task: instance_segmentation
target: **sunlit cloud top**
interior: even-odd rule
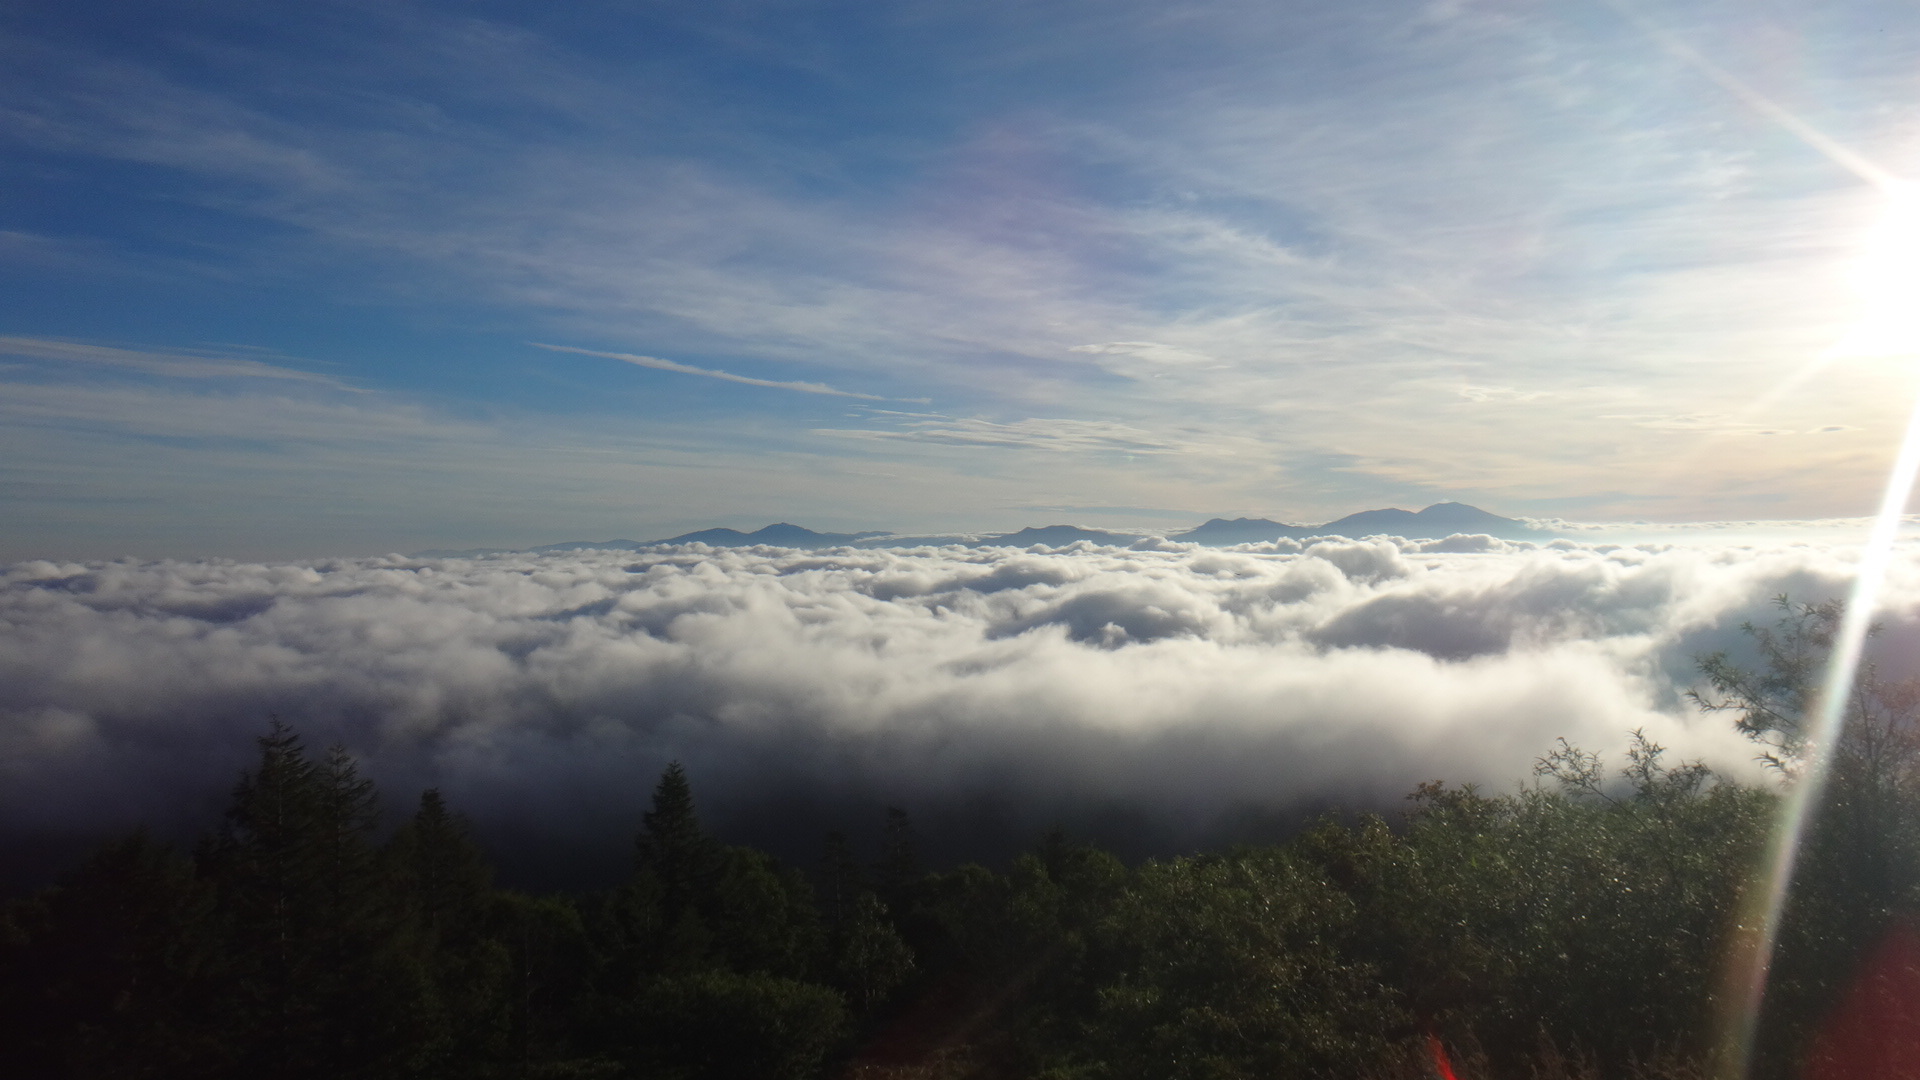
[[[1843,518],[1871,512],[1913,391],[1919,312],[1920,13],[1908,5],[1409,3],[720,3],[173,5],[28,0],[0,17],[0,558],[180,554],[268,556],[520,544],[789,520],[824,529],[989,530],[1037,524],[1032,506],[1072,506],[1085,525],[1126,526],[1226,515],[1322,522],[1358,509],[1459,499],[1504,514],[1591,522]]]

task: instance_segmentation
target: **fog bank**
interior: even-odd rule
[[[1388,807],[1423,779],[1508,786],[1557,738],[1616,752],[1631,728],[1726,771],[1751,776],[1752,747],[1683,701],[1699,652],[1741,648],[1740,621],[1771,621],[1770,598],[1844,596],[1852,554],[1826,545],[1625,547],[1455,537],[1444,541],[1328,540],[1210,549],[1150,540],[1129,548],[838,550],[680,548],[437,559],[391,557],[290,564],[179,561],[9,565],[0,575],[0,842],[24,874],[40,852],[143,822],[182,837],[211,824],[271,713],[295,725],[314,747],[344,742],[381,783],[390,811],[403,812],[422,786],[438,785],[524,878],[584,880],[616,872],[658,770],[671,758],[685,762],[712,828],[805,859],[826,824],[862,826],[887,802],[912,810],[937,857],[992,856],[1057,822],[1141,855],[1273,828],[1323,804]],[[1892,663],[1914,639],[1920,575],[1897,566],[1879,647]]]

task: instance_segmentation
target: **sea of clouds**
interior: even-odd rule
[[[617,871],[659,768],[683,761],[714,829],[804,858],[826,825],[860,825],[888,803],[910,809],[935,856],[995,856],[1055,823],[1141,855],[1275,829],[1318,807],[1390,807],[1423,779],[1511,786],[1558,737],[1617,755],[1630,728],[1734,775],[1757,778],[1753,747],[1684,699],[1702,652],[1744,649],[1741,621],[1771,622],[1774,595],[1816,600],[1845,595],[1854,555],[1835,545],[1513,543],[1465,535],[1441,541],[1331,539],[1210,549],[1149,539],[1129,548],[831,550],[673,548],[437,559],[394,556],[276,564],[215,561],[26,562],[0,568],[0,840],[19,864],[137,822],[183,838],[210,826],[271,713],[294,725],[312,745],[346,744],[402,812],[422,786],[438,785],[524,879],[585,880]],[[1896,565],[1875,650],[1892,674],[1906,674],[1920,637],[1920,567]]]

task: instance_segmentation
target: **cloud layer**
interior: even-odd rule
[[[1682,701],[1698,652],[1740,645],[1739,621],[1769,619],[1768,598],[1843,595],[1851,558],[1843,549],[1511,544],[1480,536],[1439,541],[1333,540],[1213,550],[1149,540],[1130,548],[839,550],[689,548],[455,559],[372,558],[303,564],[210,562],[20,563],[0,575],[0,816],[11,851],[147,822],[185,833],[210,823],[270,712],[293,722],[315,744],[344,741],[403,807],[421,785],[440,785],[527,874],[616,866],[660,766],[682,759],[715,828],[803,854],[822,826],[891,801],[914,811],[939,852],[983,855],[1058,821],[1138,852],[1175,849],[1324,804],[1388,806],[1421,779],[1511,784],[1555,738],[1615,749],[1629,728],[1736,773],[1750,768],[1751,748]],[[1899,646],[1920,611],[1920,573],[1896,574],[1883,645]]]

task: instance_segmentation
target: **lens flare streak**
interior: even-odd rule
[[[1442,1040],[1434,1033],[1428,1032],[1427,1039],[1429,1053],[1436,1072],[1440,1080],[1459,1080],[1451,1064]]]
[[[1920,403],[1916,403],[1872,528],[1860,555],[1858,571],[1811,714],[1798,775],[1784,797],[1758,879],[1736,928],[1730,963],[1731,986],[1722,1000],[1737,1009],[1724,1028],[1720,1075],[1735,1080],[1749,1075],[1757,1023],[1786,900],[1807,822],[1824,788],[1879,593],[1889,567],[1905,507],[1920,467]]]

